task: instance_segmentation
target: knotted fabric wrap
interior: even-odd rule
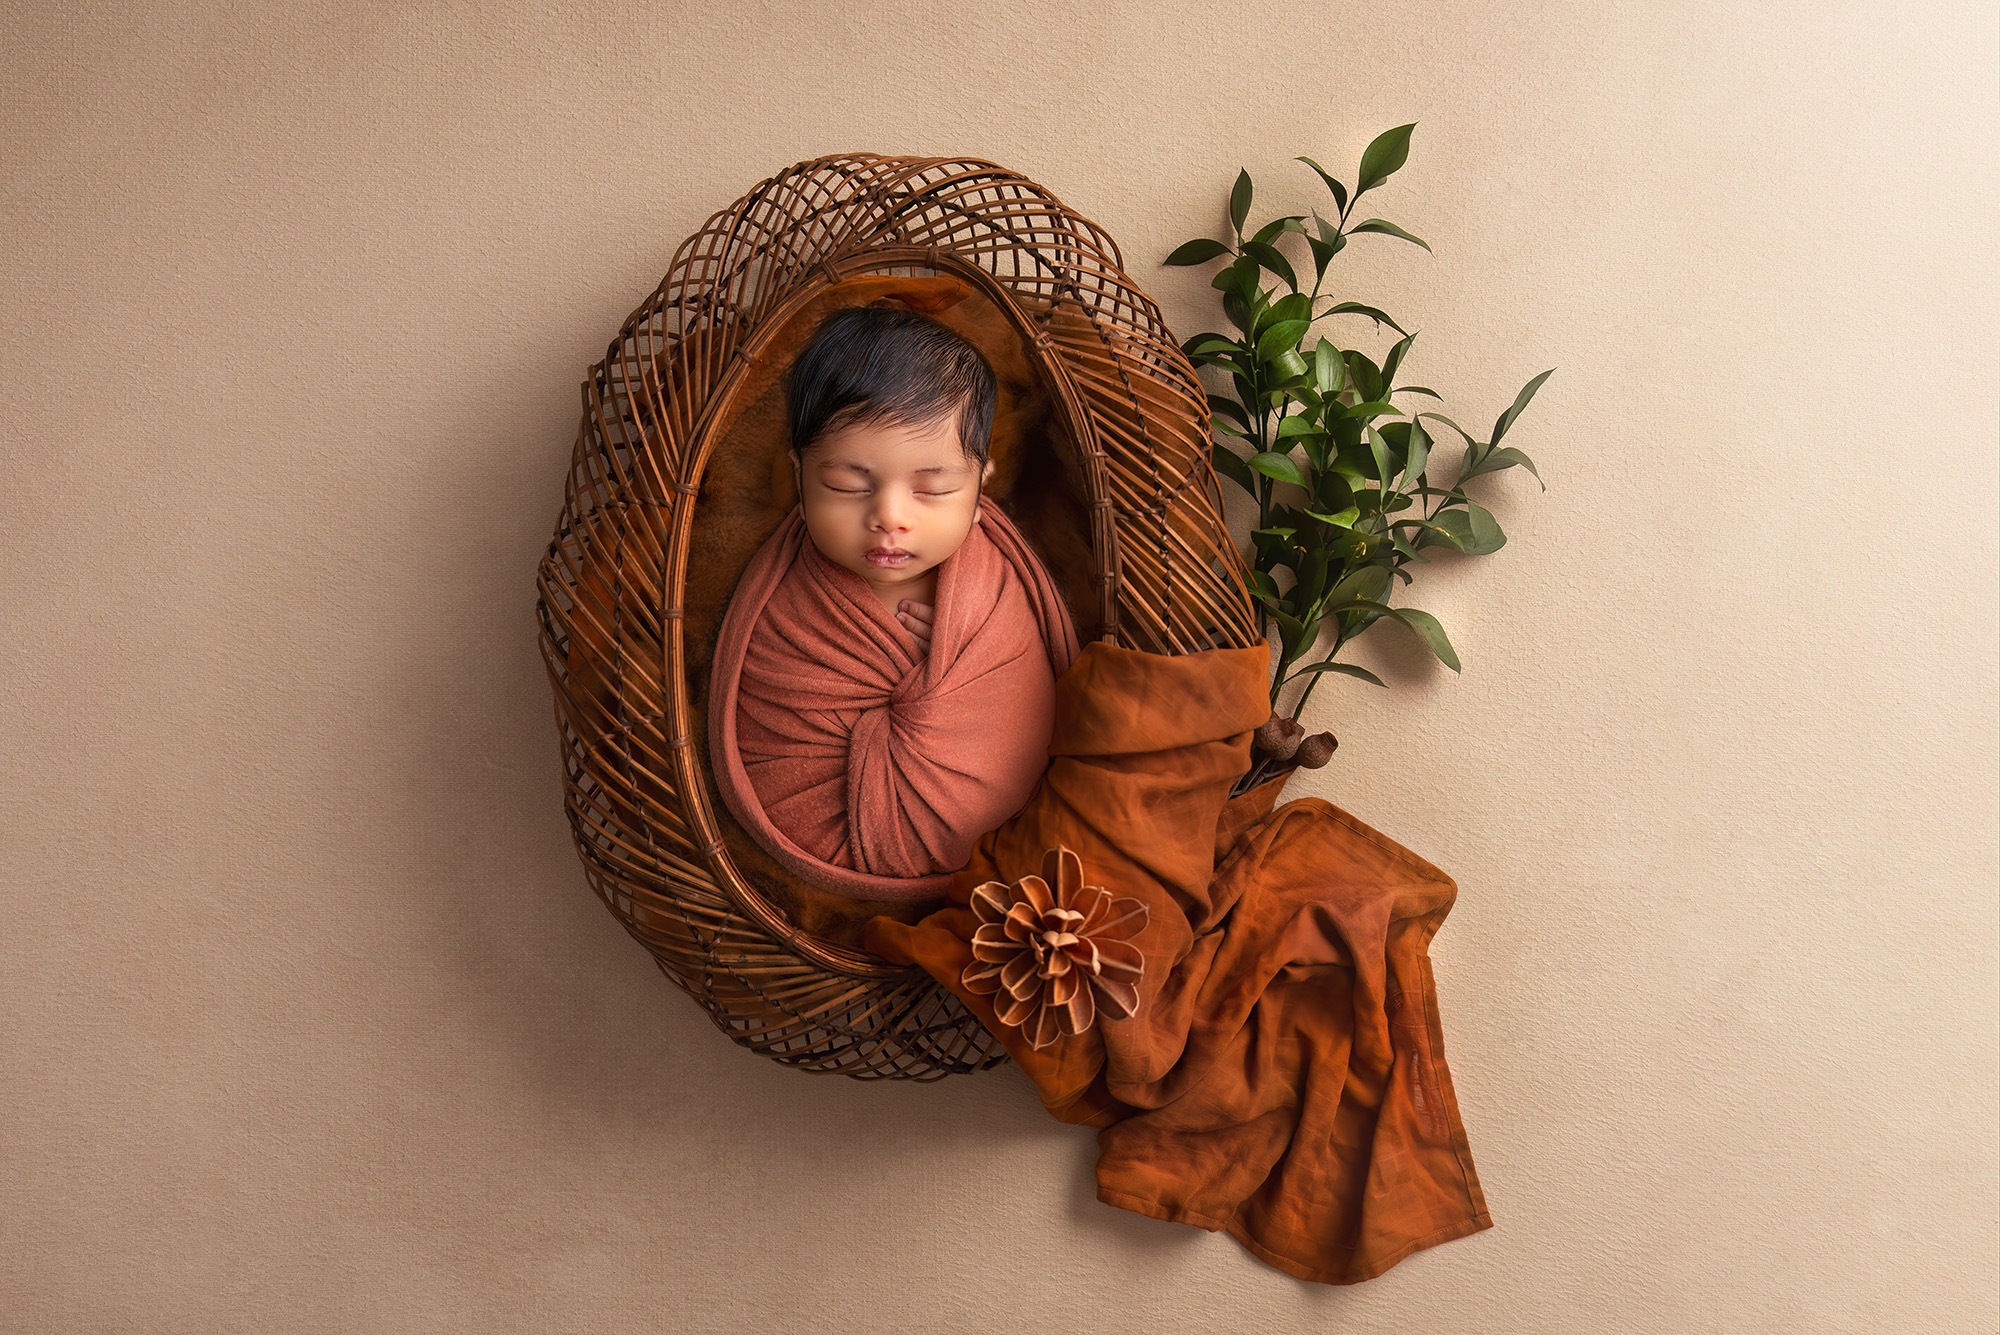
[[[1450,1079],[1427,947],[1456,897],[1451,877],[1328,801],[1305,796],[1272,809],[1284,776],[1229,798],[1249,762],[1253,731],[1269,717],[1269,646],[1162,656],[1091,642],[1059,682],[1048,772],[1023,809],[978,842],[941,908],[912,925],[877,915],[863,929],[863,947],[888,959],[919,965],[954,992],[999,1036],[1056,1118],[1099,1128],[1098,1198],[1138,1213],[1229,1233],[1264,1261],[1299,1278],[1339,1285],[1372,1278],[1415,1251],[1491,1227]],[[1073,851],[1090,881],[1149,910],[1131,941],[1144,959],[1131,1016],[1097,1015],[1094,1026],[1044,1043],[995,1012],[1012,994],[966,984],[984,918],[973,896],[985,882],[1012,882],[1043,866],[1054,847]]]
[[[898,621],[862,576],[826,558],[812,542],[796,506],[746,566],[723,622],[713,663],[709,731],[712,765],[719,792],[739,821],[789,870],[822,889],[862,899],[896,900],[940,897],[980,836],[1022,808],[1047,766],[1056,681],[1078,654],[1077,637],[1058,588],[1025,539],[992,499],[983,495],[965,542],[939,565],[929,649]]]

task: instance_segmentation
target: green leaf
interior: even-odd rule
[[[1384,132],[1371,142],[1362,156],[1355,193],[1356,200],[1363,194],[1381,184],[1407,161],[1410,134],[1417,123],[1413,122]]]
[[[1296,354],[1298,344],[1309,328],[1309,322],[1298,320],[1282,320],[1268,327],[1259,338],[1256,347],[1256,355],[1260,361],[1272,361],[1280,351],[1290,351]]]
[[[1470,445],[1477,443],[1472,436],[1450,418],[1439,413],[1426,411],[1416,414],[1417,419],[1428,418],[1442,422],[1460,435]]]
[[[1268,571],[1292,567],[1295,559],[1296,544],[1261,531],[1252,532],[1252,540],[1257,552],[1256,567]]]
[[[1366,315],[1377,322],[1377,328],[1385,323],[1402,334],[1409,334],[1393,318],[1376,308],[1358,302],[1342,302],[1326,310],[1323,315],[1350,313]]]
[[[1335,247],[1317,237],[1307,237],[1308,245],[1314,258],[1316,279],[1322,279],[1336,251]]]
[[[1494,447],[1489,443],[1473,441],[1469,444],[1461,462],[1460,474],[1454,485],[1461,485],[1470,478],[1475,477],[1486,471],[1488,466],[1488,458]]]
[[[1232,288],[1227,288],[1223,294],[1223,304],[1225,313],[1238,330],[1248,334],[1255,318],[1249,302]],[[1222,274],[1227,275],[1232,271],[1225,268]],[[1224,286],[1218,282],[1216,286]]]
[[[1350,528],[1359,514],[1359,510],[1351,506],[1333,514],[1329,514],[1313,510],[1305,510],[1304,513],[1317,520],[1342,528]]]
[[[1506,537],[1494,516],[1486,509],[1475,502],[1467,501],[1467,511],[1470,520],[1469,527],[1473,545],[1466,548],[1468,554],[1477,555],[1490,554],[1505,545]]]
[[[1340,392],[1345,383],[1345,365],[1336,347],[1322,336],[1317,345],[1314,356],[1314,383],[1321,394],[1331,395]]]
[[[1177,248],[1163,261],[1163,265],[1186,266],[1203,263],[1231,252],[1229,247],[1222,242],[1207,238],[1199,238],[1187,242]]]
[[[1430,521],[1418,520],[1405,521],[1417,526],[1427,534],[1435,534],[1438,541],[1462,553],[1471,540],[1468,516],[1461,510],[1440,510]],[[1419,547],[1431,545],[1430,538],[1419,541]]]
[[[1432,545],[1445,545],[1455,550],[1462,550],[1457,534],[1434,521],[1414,518],[1398,521],[1397,528],[1413,528],[1419,531],[1414,546],[1417,551]],[[1428,560],[1419,556],[1418,560]],[[1454,511],[1446,513],[1459,513]]]
[[[1247,576],[1248,589],[1253,596],[1273,600],[1279,600],[1281,596],[1273,579],[1266,573],[1260,570],[1250,570]]]
[[[1211,451],[1211,460],[1217,472],[1235,482],[1246,492],[1255,497],[1257,489],[1255,477],[1243,459],[1220,442],[1214,442]]]
[[[1495,452],[1491,445],[1481,442],[1471,442],[1461,461],[1461,466],[1456,485],[1462,485],[1467,481],[1494,470],[1495,466],[1491,463],[1491,455]]]
[[[1293,657],[1305,647],[1305,626],[1301,621],[1277,608],[1267,605],[1267,612],[1280,627],[1282,655],[1286,658]]]
[[[1527,455],[1513,447],[1504,447],[1495,451],[1488,457],[1486,471],[1492,472],[1516,465],[1524,466],[1541,481],[1538,471]],[[1541,485],[1543,492],[1547,490],[1545,482]]]
[[[1211,280],[1211,286],[1226,293],[1235,292],[1247,302],[1254,302],[1260,287],[1261,271],[1255,259],[1247,255],[1240,255],[1232,264],[1219,270]]]
[[[1253,240],[1243,242],[1243,253],[1253,256],[1262,267],[1284,281],[1293,292],[1298,290],[1297,276],[1292,266],[1285,256],[1272,245]]]
[[[1491,443],[1497,444],[1501,438],[1526,406],[1540,386],[1558,368],[1551,368],[1535,377],[1523,387],[1512,406],[1497,419]]]
[[[1320,608],[1324,601],[1324,593],[1329,564],[1333,554],[1321,548],[1305,548],[1305,558],[1299,571],[1299,583],[1293,591],[1294,601],[1307,610],[1306,626],[1312,627],[1317,625],[1321,617]]]
[[[1318,640],[1322,624],[1321,615],[1316,611],[1302,618],[1302,629],[1298,644],[1300,653],[1309,650]]]
[[[1298,530],[1304,529],[1307,516],[1305,511],[1294,506],[1281,504],[1274,504],[1269,511],[1268,522]]]
[[[1370,426],[1366,432],[1368,446],[1376,468],[1375,476],[1380,482],[1385,492],[1389,488],[1391,477],[1389,447],[1379,431]]]
[[[1442,627],[1431,614],[1412,608],[1397,608],[1378,603],[1362,603],[1361,605],[1398,620],[1416,632],[1437,657],[1455,672],[1461,671],[1461,664]]]
[[[1241,169],[1232,190],[1229,207],[1230,217],[1233,227],[1240,239],[1242,230],[1253,196],[1253,185],[1246,169]]]
[[[1235,352],[1225,354],[1218,352],[1201,352],[1193,355],[1189,360],[1198,367],[1205,366],[1222,368],[1240,374],[1247,369],[1247,359],[1243,353]]]
[[[1247,461],[1249,467],[1266,476],[1278,481],[1310,488],[1310,481],[1295,461],[1286,454],[1266,451],[1253,456]]]
[[[1337,225],[1328,222],[1315,211],[1313,215],[1318,229],[1320,242],[1324,244],[1328,259],[1337,254],[1347,245],[1347,238],[1339,229]]]
[[[1396,343],[1385,357],[1382,370],[1385,386],[1392,384],[1396,370],[1405,356],[1416,335],[1412,332]]]
[[[1333,195],[1339,210],[1344,214],[1348,206],[1347,193],[1344,186],[1313,159],[1301,156],[1295,159],[1304,163],[1313,168]]]
[[[1211,416],[1210,420],[1212,429],[1221,433],[1240,438],[1247,438],[1251,433],[1233,422],[1225,422],[1220,415],[1216,414]]]
[[[1280,439],[1294,438],[1299,436],[1317,434],[1320,428],[1305,414],[1290,414],[1281,421],[1276,435]]]
[[[1220,396],[1209,396],[1209,405],[1213,410],[1227,415],[1246,428],[1252,425],[1249,413],[1241,404]]]
[[[1308,366],[1295,350],[1287,350],[1271,359],[1269,363],[1275,381],[1281,384],[1306,378]]]
[[[1413,421],[1409,425],[1409,435],[1404,472],[1406,478],[1413,480],[1421,478],[1425,472],[1431,440],[1420,424]]]
[[[1356,665],[1339,663],[1329,659],[1299,668],[1291,674],[1292,680],[1311,673],[1334,672],[1364,680],[1377,686],[1386,688],[1386,684],[1375,674]]]
[[[1391,578],[1388,570],[1378,565],[1368,565],[1352,571],[1338,582],[1328,596],[1327,602],[1330,610],[1366,603],[1380,599],[1391,586]]]
[[[1288,231],[1305,232],[1302,224],[1305,215],[1293,215],[1274,219],[1258,230],[1253,239],[1260,243],[1272,243],[1282,233]]]
[[[1491,513],[1467,500],[1465,509],[1444,509],[1435,514],[1432,521],[1438,529],[1445,533],[1456,548],[1467,555],[1484,555],[1498,550],[1505,542],[1505,536]]]
[[[1401,412],[1391,403],[1380,400],[1373,400],[1353,405],[1344,409],[1340,416],[1351,418],[1393,414]]]
[[[1293,293],[1280,298],[1270,306],[1265,318],[1260,323],[1264,327],[1281,320],[1311,322],[1313,318],[1311,296],[1301,293]]]
[[[1397,386],[1390,393],[1405,392],[1423,394],[1442,401],[1442,396],[1435,391],[1425,387],[1417,386]]]
[[[1331,447],[1330,438],[1320,430],[1296,436],[1296,442],[1304,448],[1309,465],[1309,471],[1315,475],[1327,467],[1332,456],[1338,452]]]
[[[1335,515],[1342,515],[1353,509],[1354,493],[1348,478],[1335,469],[1326,469],[1320,473],[1316,481],[1315,498],[1319,503],[1321,511]]]
[[[1383,219],[1373,218],[1348,229],[1350,234],[1366,232],[1384,233],[1414,242],[1429,251],[1431,247],[1422,239]]]

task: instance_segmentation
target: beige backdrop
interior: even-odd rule
[[[5,9],[0,325],[4,788],[0,788],[0,1327],[10,1331],[1434,1331],[1994,1331],[1996,1309],[1996,831],[1996,15],[1992,3],[1541,3],[820,5],[88,4],[40,2]],[[1451,1066],[1496,1226],[1347,1290],[1292,1281],[1226,1239],[1096,1203],[1091,1133],[1048,1119],[1016,1069],[918,1087],[803,1077],[729,1045],[589,895],[564,822],[549,690],[535,645],[532,574],[557,512],[583,374],[695,224],[786,164],[840,150],[985,156],[1031,175],[1108,229],[1183,337],[1217,320],[1205,272],[1157,266],[1180,240],[1216,231],[1238,166],[1258,180],[1258,218],[1320,201],[1304,153],[1351,173],[1373,134],[1415,120],[1412,162],[1366,204],[1435,246],[1361,237],[1340,259],[1340,289],[1420,329],[1410,375],[1483,427],[1537,371],[1559,367],[1510,438],[1541,464],[1484,488],[1512,540],[1493,558],[1439,560],[1404,598],[1439,615],[1466,660],[1456,677],[1383,625],[1354,650],[1392,689],[1333,680],[1307,713],[1342,739],[1335,762],[1294,787],[1341,804],[1453,873],[1461,896],[1434,949]]]

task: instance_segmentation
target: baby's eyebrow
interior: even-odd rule
[[[821,461],[820,468],[843,468],[869,475],[873,471],[863,465],[849,461],[835,460]],[[933,474],[959,471],[946,466],[928,466],[912,470],[918,474]]]

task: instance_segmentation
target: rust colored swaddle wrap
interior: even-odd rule
[[[979,837],[1022,808],[1047,766],[1056,681],[1078,653],[1077,637],[1059,591],[1026,540],[991,498],[983,495],[965,542],[939,565],[929,650],[894,617],[862,576],[826,558],[812,542],[796,506],[747,565],[725,616],[713,661],[709,737],[717,788],[736,817],[781,863],[814,886],[860,899],[891,900],[941,897]]]

